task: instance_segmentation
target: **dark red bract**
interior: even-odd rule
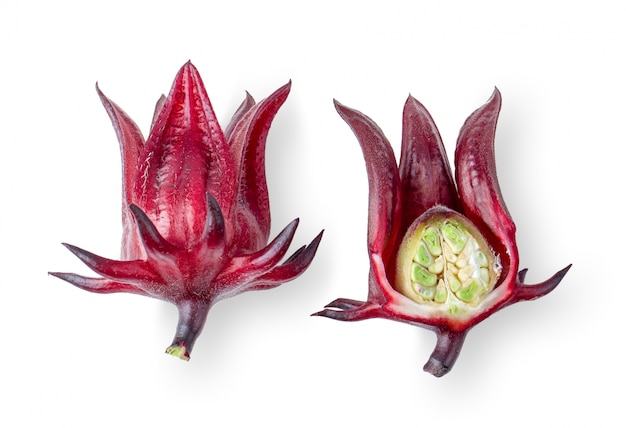
[[[519,264],[515,235],[516,228],[506,207],[497,181],[494,152],[495,128],[501,105],[500,93],[496,89],[490,100],[471,115],[462,127],[456,147],[454,180],[440,135],[428,111],[414,97],[409,97],[404,107],[401,158],[398,166],[390,144],[378,126],[369,117],[336,102],[337,111],[353,130],[362,148],[369,180],[369,216],[367,241],[370,264],[368,300],[364,302],[341,298],[332,302],[323,310],[314,314],[344,321],[353,321],[379,317],[421,326],[433,330],[437,335],[437,346],[423,369],[438,377],[446,374],[454,365],[469,329],[495,312],[515,302],[541,297],[556,287],[571,266],[565,268],[546,281],[536,285],[523,285],[526,269],[518,272]],[[452,253],[455,241],[459,247]]]
[[[270,211],[265,172],[265,142],[272,121],[290,91],[289,83],[258,104],[249,94],[223,132],[216,118],[198,71],[189,61],[179,71],[169,95],[158,102],[149,136],[145,142],[137,125],[115,104],[97,90],[115,128],[120,143],[123,169],[123,201],[122,206],[123,236],[121,261],[107,259],[71,245],[64,245],[102,278],[90,278],[75,274],[55,272],[51,274],[86,290],[98,293],[129,292],[158,298],[175,304],[179,310],[179,323],[173,343],[166,351],[187,360],[211,306],[218,301],[247,291],[273,288],[300,275],[312,262],[321,238],[321,233],[307,246],[301,248],[281,263],[295,234],[299,220],[294,220],[268,244],[270,229]]]

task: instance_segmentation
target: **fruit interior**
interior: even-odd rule
[[[428,217],[424,220],[419,219],[409,229],[400,250],[396,275],[396,288],[404,295],[417,302],[438,306],[453,315],[463,309],[476,306],[493,289],[502,270],[499,260],[476,228],[465,218],[453,211]]]

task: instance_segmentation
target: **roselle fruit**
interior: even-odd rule
[[[379,127],[368,117],[337,102],[336,109],[356,135],[364,155],[369,180],[369,210],[367,243],[370,263],[368,298],[365,302],[341,298],[329,303],[325,309],[314,314],[344,321],[353,321],[380,317],[424,327],[437,333],[437,345],[423,369],[439,378],[453,367],[468,332],[472,327],[500,309],[519,301],[535,299],[549,293],[559,284],[571,265],[563,269],[544,282],[534,285],[523,284],[526,269],[518,272],[519,262],[515,236],[516,227],[505,205],[499,186],[495,168],[494,141],[497,120],[501,105],[501,96],[497,88],[490,99],[467,119],[460,132],[455,153],[455,181],[435,122],[423,105],[410,95],[404,107],[401,155],[398,168],[391,145]]]
[[[85,290],[97,293],[130,292],[172,302],[179,309],[179,321],[173,342],[166,352],[187,360],[212,306],[219,301],[247,291],[273,288],[300,275],[312,262],[321,238],[321,233],[307,246],[300,248],[283,261],[297,228],[298,220],[293,220],[269,244],[270,210],[265,171],[265,151],[266,139],[272,120],[290,92],[290,82],[257,104],[249,93],[224,131],[219,125],[197,69],[189,61],[179,70],[167,99],[163,96],[157,104],[149,136],[145,141],[138,127],[126,113],[97,89],[100,97],[116,131],[121,150],[123,170],[123,191],[122,212],[123,232],[121,261],[108,259],[69,244],[63,244],[101,278],[90,278],[72,273],[50,272],[55,276]]]

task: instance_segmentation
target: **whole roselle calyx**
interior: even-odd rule
[[[548,293],[556,287],[571,266],[566,267],[544,282],[536,285],[524,285],[525,269],[518,272],[519,264],[515,235],[516,228],[504,203],[496,175],[494,148],[495,128],[501,105],[501,97],[497,88],[489,101],[470,116],[461,129],[455,155],[455,183],[439,133],[429,113],[417,100],[410,96],[404,107],[401,156],[398,168],[391,145],[380,129],[371,119],[359,112],[336,103],[337,111],[353,130],[362,148],[368,173],[369,187],[368,251],[370,260],[369,289],[367,302],[341,298],[332,302],[323,310],[315,314],[339,320],[352,321],[378,317],[404,322],[433,330],[437,335],[437,345],[424,369],[437,377],[444,375],[453,367],[469,329],[495,312],[518,301],[535,299]]]
[[[292,221],[268,244],[270,229],[270,213],[265,171],[265,144],[270,125],[289,92],[290,83],[257,104],[249,93],[224,131],[218,123],[198,71],[189,61],[179,71],[168,97],[159,99],[148,139],[144,141],[138,126],[115,104],[97,90],[118,135],[123,163],[123,197],[122,210],[123,232],[121,261],[104,258],[69,244],[64,245],[102,278],[90,278],[71,273],[50,273],[85,290],[100,293],[128,292],[158,298],[175,304],[179,311],[179,321],[174,340],[166,352],[188,360],[195,341],[202,329],[211,306],[221,300],[247,291],[273,288],[300,275],[311,263],[321,239],[321,233],[307,246],[301,248],[281,263],[295,234],[299,220]]]

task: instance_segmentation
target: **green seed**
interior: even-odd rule
[[[431,256],[424,242],[420,241],[418,245],[414,260],[423,266],[427,267],[431,265],[433,261]]]
[[[423,241],[427,247],[429,252],[434,256],[438,256],[442,253],[439,236],[436,229],[433,227],[429,227],[424,230],[422,237]]]
[[[470,302],[476,298],[480,290],[481,286],[477,280],[472,280],[469,285],[460,290],[460,292],[456,294],[460,299],[466,302]]]
[[[437,287],[436,288],[434,299],[437,303],[443,303],[446,301],[448,293],[446,288],[442,280],[440,280]]]
[[[448,275],[447,276],[447,281],[451,291],[455,293],[460,289],[462,285],[458,278],[454,275],[450,274]]]
[[[412,270],[411,279],[412,281],[428,287],[434,286],[437,282],[437,276],[428,272],[428,271],[421,266],[413,262],[412,266]]]
[[[441,229],[444,238],[451,248],[455,254],[459,254],[463,249],[467,241],[467,237],[465,236],[464,232],[454,225],[450,223],[445,223]]]

